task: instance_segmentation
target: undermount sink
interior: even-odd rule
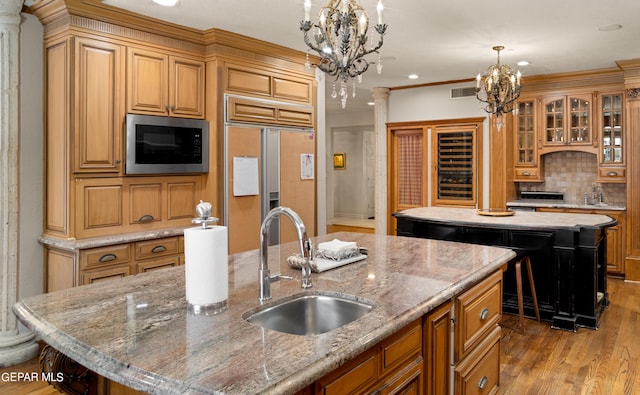
[[[303,294],[290,299],[286,299],[263,307],[254,312],[245,313],[244,318],[249,322],[268,329],[296,335],[315,335],[324,333],[338,328],[363,316],[373,309],[373,304],[358,301],[349,297],[325,294]]]

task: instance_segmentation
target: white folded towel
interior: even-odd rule
[[[358,248],[356,242],[348,242],[335,239],[328,242],[319,243],[317,246],[317,256],[324,258],[338,260],[354,256],[358,253]]]

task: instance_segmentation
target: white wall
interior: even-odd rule
[[[41,235],[43,222],[43,42],[43,27],[35,16],[23,13],[23,22],[20,29],[20,144],[19,183],[19,221],[20,225],[19,248],[18,299],[43,293],[43,249],[37,239]]]

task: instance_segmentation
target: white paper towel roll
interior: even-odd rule
[[[185,261],[186,299],[190,305],[199,306],[205,306],[225,302],[228,298],[228,235],[227,228],[223,226],[211,226],[206,228],[200,227],[189,228],[184,230],[185,244]]]

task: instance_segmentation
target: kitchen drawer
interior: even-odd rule
[[[421,359],[417,360],[406,368],[401,370],[398,374],[390,379],[378,388],[374,393],[378,395],[385,395],[400,394],[405,395],[418,394],[422,394],[424,375],[423,371],[424,367]]]
[[[82,270],[100,267],[117,265],[129,262],[131,257],[131,250],[129,244],[119,244],[110,246],[94,248],[80,251],[80,269]]]
[[[177,255],[179,252],[179,236],[138,242],[135,243],[135,256],[137,260],[146,259],[169,255]]]
[[[515,168],[515,175],[516,179],[528,180],[527,179],[535,180],[539,179],[539,169],[537,168]]]
[[[493,330],[471,354],[455,367],[454,379],[455,394],[492,394],[496,393],[499,387],[500,369],[500,346],[501,328],[497,325]]]
[[[329,395],[333,394],[337,395],[363,393],[361,392],[377,380],[377,354],[374,347],[327,375],[317,381],[316,382],[315,394]]]
[[[598,177],[597,182],[625,182],[626,178],[626,168],[620,167],[609,167],[611,168],[603,167],[598,168]]]
[[[385,374],[389,371],[405,363],[412,358],[422,355],[422,329],[421,320],[417,320],[399,332],[384,341],[381,345],[380,361],[381,375]]]
[[[125,277],[131,275],[131,270],[130,265],[126,264],[128,265],[116,266],[111,268],[100,270],[84,272],[82,275],[82,285],[90,284],[101,281],[116,279]]]
[[[502,271],[499,270],[481,282],[465,292],[456,299],[455,310],[455,315],[456,319],[455,330],[454,362],[458,362],[482,340],[486,334],[498,324],[501,318],[502,306]]]
[[[149,259],[137,262],[136,267],[136,274],[177,266],[180,264],[180,256],[175,255],[175,256],[162,257],[158,259]]]

